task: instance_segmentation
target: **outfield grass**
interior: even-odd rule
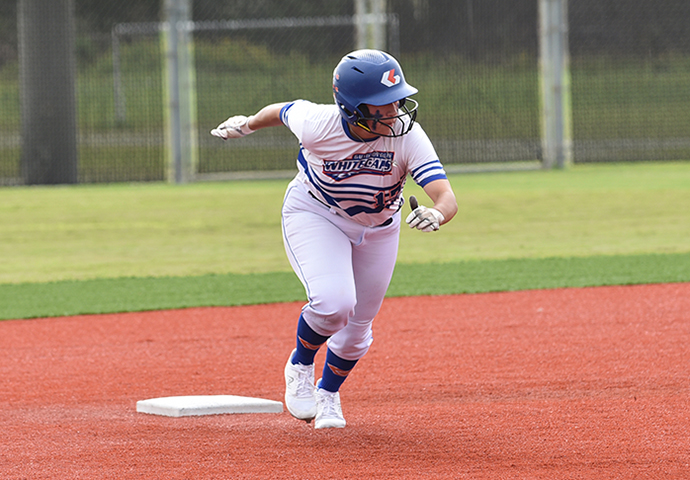
[[[0,318],[185,306],[205,304],[237,304],[300,299],[304,295],[285,258],[280,231],[280,209],[286,181],[249,181],[176,186],[164,184],[130,184],[60,187],[9,187],[0,191]],[[446,293],[622,283],[690,281],[690,163],[575,166],[569,170],[457,175],[450,176],[461,208],[456,218],[437,233],[427,234],[403,228],[398,265],[390,295]],[[423,197],[417,186],[409,183],[404,194]]]
[[[286,272],[255,274],[232,274],[173,277],[112,278],[80,281],[10,284],[0,285],[0,319],[12,319],[83,314],[95,314],[208,306],[228,306],[305,300],[304,290],[294,274]],[[397,264],[387,297],[471,293],[533,289],[690,281],[690,253],[660,254],[532,259],[518,259],[453,262],[441,264]]]
[[[0,189],[0,253],[4,260],[0,265],[0,283],[39,282],[119,277],[178,276],[233,273],[261,273],[290,270],[281,244],[280,211],[286,180],[275,180],[184,185],[146,184],[87,185],[67,187],[15,187]],[[461,208],[456,218],[435,235],[402,229],[399,263],[435,263],[488,259],[531,258],[690,252],[690,163],[653,164],[576,166],[566,171],[549,171],[456,175],[450,176]],[[414,183],[409,181],[404,194],[425,197]]]

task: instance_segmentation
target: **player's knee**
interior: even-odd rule
[[[332,295],[322,298],[313,298],[304,314],[313,322],[317,322],[324,335],[332,335],[341,330],[347,325],[349,319],[353,315],[356,303],[356,298],[352,295]]]

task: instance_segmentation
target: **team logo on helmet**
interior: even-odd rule
[[[391,69],[391,70],[384,72],[381,79],[381,83],[388,87],[395,86],[401,82],[401,75],[395,75],[395,69]]]

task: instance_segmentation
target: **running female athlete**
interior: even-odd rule
[[[308,299],[298,320],[296,345],[285,367],[287,409],[295,417],[309,422],[315,418],[315,428],[341,428],[346,425],[340,402],[339,389],[359,359],[365,355],[373,341],[372,323],[381,306],[392,276],[397,254],[404,184],[408,175],[421,186],[433,203],[433,207],[418,206],[405,218],[409,226],[425,232],[436,231],[457,213],[457,204],[453,191],[433,146],[421,126],[415,122],[418,103],[409,98],[418,91],[406,82],[401,67],[391,55],[377,50],[359,50],[344,56],[333,72],[334,105],[320,105],[304,100],[268,105],[252,116],[233,116],[212,130],[212,134],[224,139],[241,137],[263,128],[284,125],[299,139],[298,173],[288,186],[282,209],[282,226],[285,249],[293,269],[304,285]],[[327,349],[322,377],[315,385],[315,354],[326,343]]]

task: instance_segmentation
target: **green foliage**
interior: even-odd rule
[[[104,148],[97,145],[82,146],[80,151],[78,175],[80,183],[119,182],[135,181],[140,182],[165,180],[166,174],[165,152],[161,141],[157,142],[150,142],[146,145],[136,147],[124,143],[120,145]],[[93,142],[99,142],[99,136]]]
[[[294,145],[287,148],[261,148],[261,155],[257,155],[256,150],[247,148],[233,148],[225,143],[213,148],[204,147],[200,148],[200,156],[198,172],[202,174],[206,173],[254,171],[289,170],[295,170],[297,142],[293,141]]]
[[[536,61],[527,57],[515,57],[514,61],[493,64],[471,62],[464,58],[451,56],[441,59],[427,55],[414,55],[404,59],[407,80],[419,88],[420,120],[433,138],[472,139],[510,138],[534,139],[539,137],[539,103]],[[690,59],[677,55],[657,58],[653,63],[627,59],[580,58],[572,67],[573,128],[577,139],[605,138],[614,130],[636,138],[682,138],[690,122],[690,109],[684,108],[690,101]],[[213,125],[230,112],[252,112],[268,103],[304,98],[319,102],[331,102],[330,75],[338,58],[329,58],[314,62],[305,55],[295,52],[277,54],[266,47],[241,38],[225,39],[217,41],[199,39],[195,46],[200,125]],[[163,128],[162,103],[162,82],[163,68],[161,46],[157,36],[122,39],[120,61],[127,105],[127,129]],[[80,61],[78,94],[80,127],[87,130],[115,128],[113,100],[113,61],[110,50],[102,51],[85,40],[79,43],[88,61]],[[0,67],[0,126],[19,126],[19,99],[17,61]]]
[[[491,139],[495,138],[526,139],[539,138],[539,113],[538,76],[536,60],[526,57],[516,57],[515,62],[503,62],[495,65],[472,62],[460,57],[446,57],[441,61],[427,55],[420,55],[405,59],[404,69],[407,81],[419,89],[419,93],[414,97],[420,102],[420,121],[427,132],[435,138],[451,139]]]
[[[690,109],[686,108],[690,101],[690,57],[678,55],[666,55],[646,62],[624,57],[587,57],[578,59],[572,66],[573,133],[576,139],[610,139],[612,132],[619,132],[627,138],[686,138],[690,121]],[[685,147],[686,155],[690,155],[690,149]]]
[[[224,38],[215,42],[196,42],[195,47],[195,60],[198,65],[203,65],[204,71],[216,73],[232,74],[240,72],[256,72],[260,74],[271,74],[283,65],[278,64],[280,59],[270,53],[266,46],[253,44],[244,39],[234,39]]]

